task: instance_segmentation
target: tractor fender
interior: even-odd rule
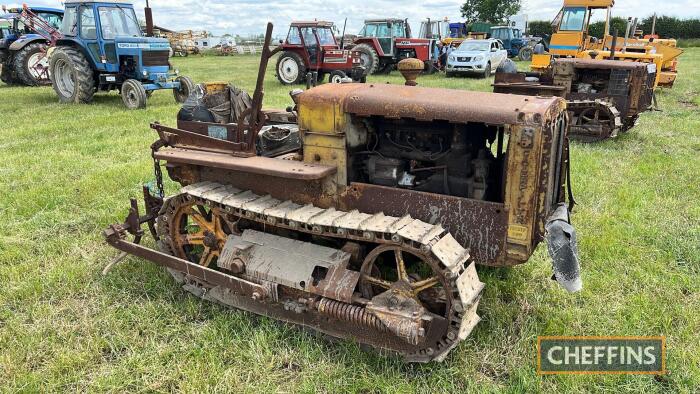
[[[42,36],[35,34],[28,34],[20,37],[10,45],[8,49],[13,52],[19,51],[28,45],[37,42],[41,42],[45,43],[46,41]]]
[[[92,60],[92,58],[88,52],[87,48],[78,40],[73,38],[66,37],[59,39],[56,43],[56,48],[69,46],[74,48],[74,49],[78,50],[83,54],[90,64],[91,69],[97,70],[95,65]],[[54,51],[54,47],[49,50],[49,58]]]
[[[577,242],[576,232],[570,221],[568,208],[564,203],[560,203],[546,221],[545,228],[548,251],[552,260],[554,275],[554,279],[569,292],[576,292],[582,289],[582,281],[580,275],[580,266]]]

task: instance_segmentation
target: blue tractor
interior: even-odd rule
[[[183,103],[194,89],[193,81],[185,76],[180,76],[177,70],[173,70],[169,62],[170,46],[166,39],[143,36],[136,14],[131,3],[119,0],[107,2],[66,0],[65,5],[65,14],[61,28],[62,38],[57,41],[50,54],[50,69],[53,87],[62,103],[90,103],[96,91],[118,90],[126,107],[130,109],[145,108],[148,97],[156,90],[167,89],[173,90],[176,102]]]
[[[532,56],[532,49],[530,45],[528,45],[529,41],[523,37],[522,32],[517,28],[510,26],[495,26],[490,28],[490,37],[493,38],[498,39],[502,42],[504,49],[506,49],[509,57],[518,57],[520,60],[527,61],[531,60]]]
[[[43,7],[25,7],[26,11],[22,8],[7,8],[3,6],[0,16],[0,80],[7,84],[21,84],[31,86],[50,84],[49,73],[49,64],[46,52],[51,43],[51,33],[60,27],[63,16],[63,10]],[[32,15],[32,19],[27,18],[28,13]]]

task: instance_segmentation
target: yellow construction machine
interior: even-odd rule
[[[655,86],[672,86],[676,76],[677,58],[683,51],[676,47],[673,39],[658,40],[652,35],[643,38],[635,36],[637,20],[629,19],[624,36],[619,37],[615,34],[610,35],[610,27],[611,11],[615,0],[565,0],[562,8],[552,23],[555,31],[551,38],[548,54],[534,54],[531,67],[533,71],[543,72],[550,68],[553,58],[560,57],[571,57],[601,60],[605,59],[653,63],[656,67],[656,75]],[[590,36],[588,31],[592,13],[596,10],[606,10],[604,36],[600,38]]]

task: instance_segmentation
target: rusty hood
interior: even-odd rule
[[[565,109],[565,100],[555,97],[538,97],[519,95],[467,91],[452,89],[417,87],[385,84],[325,84],[306,91],[299,96],[300,106],[314,106],[323,103],[334,103],[345,112],[360,116],[380,116],[397,119],[402,118],[415,119],[421,121],[446,121],[454,123],[478,122],[496,125],[526,123],[544,123]]]

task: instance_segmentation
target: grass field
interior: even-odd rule
[[[511,269],[479,269],[486,288],[479,311],[483,321],[443,364],[413,365],[360,350],[354,343],[333,344],[270,320],[203,302],[178,288],[164,270],[130,257],[105,277],[99,272],[116,253],[102,241],[101,230],[125,217],[129,196],[138,196],[141,184],[153,180],[149,146],[157,138],[147,124],[156,120],[173,125],[178,108],[169,92],[156,92],[145,111],[126,111],[116,93],[98,95],[93,105],[59,105],[51,88],[16,88],[0,84],[0,332],[0,391],[70,391],[203,392],[478,392],[699,392],[700,380],[700,48],[691,48],[682,56],[677,86],[658,95],[662,112],[644,113],[638,126],[618,139],[592,145],[572,144],[573,186],[579,203],[572,218],[578,231],[585,289],[577,294],[567,294],[550,280],[551,266],[543,244],[527,264]],[[538,376],[535,372],[537,335],[666,335],[669,373],[665,376]],[[206,57],[174,60],[180,71],[198,81],[226,80],[252,91],[257,61],[254,57]],[[423,76],[421,85],[488,91],[490,81]],[[270,70],[266,80],[266,106],[287,107],[287,87],[281,87]],[[372,77],[370,81],[400,83],[398,72],[388,77]],[[177,184],[167,183],[167,190],[175,192]]]

